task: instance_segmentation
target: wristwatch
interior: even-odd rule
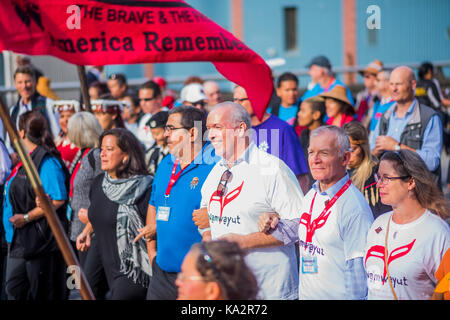
[[[401,146],[401,143],[397,143],[399,144],[395,145],[394,150],[396,151],[400,151],[401,149],[400,144]]]
[[[23,216],[26,223],[29,223],[30,222],[29,218],[29,214],[26,214]]]

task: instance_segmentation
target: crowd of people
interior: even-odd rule
[[[448,286],[443,285],[450,269],[450,205],[441,188],[450,177],[441,177],[441,155],[448,150],[447,127],[447,109],[450,105],[433,73],[433,65],[427,62],[419,68],[417,77],[411,68],[404,66],[388,69],[377,59],[360,71],[365,89],[355,94],[337,78],[327,57],[318,55],[308,64],[311,81],[303,94],[299,95],[299,81],[295,73],[285,72],[275,79],[273,96],[262,118],[257,117],[245,89],[236,84],[232,91],[232,101],[226,101],[218,83],[193,76],[186,80],[178,97],[162,77],[155,77],[132,90],[124,74],[112,74],[102,82],[103,66],[94,66],[87,74],[91,111],[85,108],[79,99],[59,100],[37,90],[38,79],[44,75],[29,64],[19,65],[14,74],[18,100],[10,109],[10,115],[22,142],[38,171],[43,187],[71,243],[95,298],[117,300],[191,300],[398,299],[450,299]],[[20,158],[8,135],[1,130],[0,150],[2,262],[1,275],[2,300],[63,300],[73,298],[74,293],[67,288],[67,268]]]

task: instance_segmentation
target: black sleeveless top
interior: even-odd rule
[[[22,228],[16,228],[14,232],[13,239],[11,244],[10,253],[12,257],[29,259],[39,257],[48,253],[58,250],[57,244],[50,227],[45,217],[41,217],[24,225]],[[36,207],[36,196],[30,181],[27,176],[23,165],[18,171],[10,186],[9,195],[13,213],[26,213],[32,210]],[[44,147],[37,146],[30,156],[38,171],[43,160],[47,156],[52,156]],[[56,213],[59,218],[64,229],[67,233],[68,227],[68,221],[66,217],[67,201],[66,203],[57,209]],[[66,189],[68,188],[69,180],[69,174],[64,164],[61,159],[57,158],[63,168],[65,175]]]

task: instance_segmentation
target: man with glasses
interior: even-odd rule
[[[193,211],[200,208],[201,194],[201,188],[215,163],[213,151],[209,143],[203,142],[203,135],[206,130],[206,118],[204,112],[193,107],[185,106],[180,106],[169,111],[169,116],[165,128],[165,132],[170,154],[163,159],[159,165],[153,181],[152,192],[148,208],[146,226],[137,238],[144,236],[147,241],[149,254],[152,265],[153,274],[147,294],[147,298],[151,300],[175,300],[177,296],[177,288],[175,284],[177,273],[181,271],[181,264],[191,245],[203,239],[197,227],[192,220]]]
[[[168,108],[162,106],[162,102],[163,100],[161,90],[159,86],[156,82],[150,80],[144,83],[140,88],[138,93],[140,106],[143,114],[139,121],[138,126],[136,133],[137,137],[144,146],[146,150],[150,148],[154,143],[154,140],[151,133],[150,128],[147,124],[153,114],[155,114],[160,111],[168,111]]]
[[[215,150],[216,154],[222,158],[215,166],[202,186],[202,200],[201,207],[207,209],[211,231],[205,231],[205,239],[210,235],[211,239],[223,239],[238,243],[241,248],[248,250],[246,262],[257,278],[259,288],[258,299],[297,299],[298,275],[294,242],[288,245],[269,234],[258,231],[258,217],[266,212],[275,212],[288,221],[299,217],[303,194],[295,176],[286,164],[278,158],[259,149],[251,140],[251,122],[250,115],[241,105],[231,102],[223,102],[212,109],[207,118],[208,137]],[[291,232],[290,226],[286,223],[287,227],[283,232]]]
[[[371,209],[361,192],[353,185],[346,170],[347,165],[350,159],[350,142],[343,129],[335,126],[323,126],[311,131],[308,159],[312,175],[316,181],[311,189],[305,196],[301,210],[301,216],[297,224],[297,233],[290,241],[299,241],[300,260],[299,285],[299,298],[308,300],[367,299],[367,284],[363,261],[366,237],[373,220]],[[284,222],[275,215],[266,214],[259,221],[260,230],[266,231],[274,229],[272,234],[276,235],[277,221]]]

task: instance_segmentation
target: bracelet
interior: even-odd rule
[[[212,228],[208,227],[203,229],[198,228],[198,232],[201,233],[199,234],[203,236],[203,233],[207,231],[210,231],[211,229]]]
[[[30,214],[26,214],[23,216],[26,223],[29,223],[30,222],[29,215]]]

